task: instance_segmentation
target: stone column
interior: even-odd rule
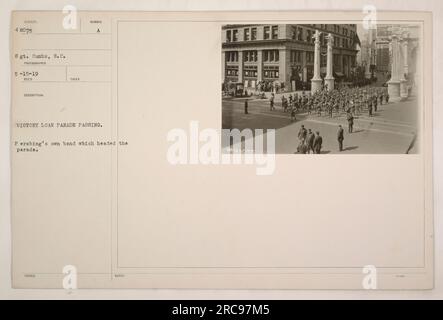
[[[279,79],[280,83],[284,84],[285,91],[288,91],[290,88],[290,77],[288,67],[290,64],[290,55],[288,50],[286,49],[280,49],[279,52]]]
[[[403,44],[403,48],[404,66],[404,74],[408,75],[409,74],[408,57],[408,43],[407,39],[404,39]]]
[[[262,81],[263,67],[263,51],[261,50],[257,50],[257,81]]]
[[[391,101],[400,101],[400,81],[398,73],[399,57],[399,39],[397,35],[392,35],[390,44],[391,72],[391,78],[388,82],[388,92]]]
[[[307,64],[306,51],[303,50],[301,54],[301,59],[302,59],[301,63],[302,73],[302,80],[303,82],[307,82],[308,81],[307,76]]]
[[[334,86],[333,67],[333,60],[332,43],[333,37],[331,33],[327,36],[327,73],[325,79],[325,84],[326,84],[329,91],[330,91],[334,90]]]
[[[222,52],[222,69],[221,73],[222,79],[222,83],[226,82],[225,81],[226,75],[226,54],[223,50]]]
[[[406,44],[406,50],[407,48],[407,41],[406,39],[402,39],[400,43],[399,52],[399,53],[401,57],[401,62],[403,62],[399,65],[400,85],[400,96],[402,100],[407,99],[408,95],[408,85],[407,81],[405,77],[405,66],[407,66],[407,57],[404,49]]]
[[[314,93],[322,88],[321,87],[322,80],[320,76],[320,33],[317,29],[313,37],[315,39],[314,44],[315,44],[314,55],[314,74],[312,79],[311,80],[311,93]]]
[[[242,51],[238,51],[238,82],[244,83],[243,82],[243,53]]]

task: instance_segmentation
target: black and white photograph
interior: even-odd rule
[[[421,97],[420,92],[421,75],[420,68],[420,24],[377,24],[366,26],[361,22],[357,24],[282,24],[274,25],[232,24],[222,26],[222,129],[234,130],[275,129],[275,154],[419,154]],[[229,147],[229,138],[222,141],[222,147]]]

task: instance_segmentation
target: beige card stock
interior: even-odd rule
[[[357,12],[197,12],[192,13],[14,11],[11,28],[12,98],[12,185],[13,287],[18,288],[158,288],[376,289],[429,289],[433,287],[432,142],[432,41],[431,14],[419,12],[378,12],[376,24],[393,33],[396,27],[414,30],[415,64],[410,66],[409,97],[380,105],[371,119],[364,108],[355,120],[356,132],[348,135],[346,116],[298,112],[294,123],[279,105],[282,94],[287,97],[312,80],[315,46],[308,38],[308,30],[324,28],[339,38],[334,54],[351,56],[334,60],[342,69],[334,72],[335,84],[347,82],[364,62],[369,42],[363,39],[354,56],[346,51],[355,45],[339,43],[351,38],[347,26],[355,24],[360,31],[366,16]],[[251,161],[222,162],[223,153],[204,156],[221,146],[218,134],[227,124],[234,128],[275,129],[275,155],[252,155]],[[392,34],[374,37],[372,62],[385,77],[392,72]],[[295,151],[299,142],[297,134],[303,120],[307,127],[321,131],[325,154],[300,154]],[[336,129],[341,122],[345,128],[345,151],[337,152]],[[416,122],[403,118],[406,109],[415,106]],[[269,111],[271,91],[275,92],[276,111]],[[322,39],[320,57],[326,61],[327,43]],[[415,135],[414,152],[403,153]],[[381,90],[395,90],[394,86],[378,81]],[[248,93],[249,113],[244,113],[245,89]],[[259,87],[259,82],[275,85],[271,90]],[[297,26],[303,28],[303,36],[298,40]],[[343,26],[339,30],[317,24]],[[321,76],[327,71],[322,61]]]

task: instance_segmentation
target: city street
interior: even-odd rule
[[[244,113],[244,99],[223,99],[222,125],[223,129],[276,129],[276,153],[282,154],[295,153],[299,141],[297,137],[302,124],[313,131],[319,131],[323,139],[322,154],[336,153],[351,154],[403,154],[407,152],[418,153],[418,146],[413,144],[414,137],[417,132],[418,114],[418,105],[416,97],[412,96],[405,101],[380,105],[371,118],[366,112],[354,118],[354,133],[348,134],[348,125],[344,113],[338,116],[334,114],[332,118],[326,115],[319,116],[315,114],[309,115],[307,113],[297,114],[296,121],[291,122],[290,113],[284,113],[278,100],[276,100],[276,110],[270,111],[269,100],[249,100],[248,114]],[[339,123],[345,129],[344,150],[339,152],[337,138],[337,132]]]

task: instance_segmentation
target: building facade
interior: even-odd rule
[[[377,56],[376,65],[377,71],[386,73],[390,72],[391,67],[390,63],[389,42],[390,41],[382,40],[378,40],[376,45],[377,47]]]
[[[376,70],[377,61],[378,57],[377,56],[378,52],[376,44],[376,29],[366,29],[361,25],[357,25],[357,31],[361,44],[359,53],[357,55],[357,64],[361,66],[365,69],[365,77],[369,78],[373,77]]]
[[[223,83],[234,82],[244,83],[246,87],[255,88],[258,82],[276,82],[287,90],[301,89],[296,85],[309,82],[313,75],[314,55],[314,41],[313,36],[316,30],[321,31],[321,74],[326,74],[326,59],[327,41],[326,37],[330,32],[333,37],[333,71],[336,77],[349,77],[356,63],[358,37],[355,24],[282,24],[278,25],[226,25],[222,27],[222,71]]]
[[[412,25],[404,24],[400,26],[384,25],[377,25],[377,37],[376,41],[377,47],[377,51],[380,52],[380,59],[377,59],[377,70],[389,72],[391,71],[390,42],[393,35],[397,35],[407,42],[407,50],[402,52],[406,59],[402,62],[407,66],[407,73],[415,77],[417,73],[416,66],[417,68],[417,62],[419,43],[421,29],[418,25]]]

